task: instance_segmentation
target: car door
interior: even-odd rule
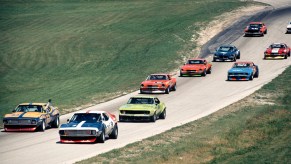
[[[113,129],[114,123],[107,114],[108,113],[102,113],[103,118],[103,122],[105,125],[105,134],[107,134],[111,133],[112,129]]]
[[[159,99],[158,98],[154,98],[154,101],[156,105],[156,114],[158,114],[158,116],[161,112],[161,104]]]

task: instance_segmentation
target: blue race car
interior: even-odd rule
[[[62,143],[90,143],[98,141],[96,142],[104,143],[105,141],[105,136],[108,135],[110,139],[111,138],[113,139],[117,139],[118,134],[118,130],[117,121],[115,115],[108,112],[102,111],[89,111],[85,112],[81,111],[82,112],[76,112],[71,118],[71,119],[66,120],[69,121],[65,124],[62,124],[59,129],[60,141]]]
[[[240,59],[240,50],[239,50],[233,45],[224,45],[220,46],[220,47],[216,49],[216,51],[213,56],[213,60],[214,62],[219,61],[225,61],[229,60],[232,61],[236,61],[236,59]]]
[[[252,62],[235,62],[233,66],[228,72],[227,80],[231,81],[234,80],[253,80],[253,78],[258,78],[259,76],[259,69],[257,65],[256,65]]]

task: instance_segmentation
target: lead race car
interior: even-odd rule
[[[219,47],[216,50],[216,51],[213,56],[213,60],[214,62],[219,61],[225,61],[229,60],[232,61],[236,61],[236,59],[240,59],[240,50],[239,50],[233,45],[223,45]]]
[[[104,143],[107,135],[112,139],[117,139],[118,135],[118,127],[116,117],[114,114],[104,111],[80,111],[80,112],[73,113],[75,114],[69,119],[68,119],[66,124],[62,124],[59,129],[60,141],[62,143],[92,143],[97,142]]]
[[[3,119],[4,129],[6,131],[37,131],[35,130],[44,131],[48,127],[58,128],[59,126],[59,111],[57,107],[52,106],[51,100],[50,99],[48,103],[24,103],[20,104],[13,110],[11,114],[6,114]]]
[[[170,91],[176,91],[176,78],[174,78],[169,74],[152,74],[148,76],[146,80],[141,83],[140,88],[140,92],[141,94],[146,93],[162,93],[169,94]]]
[[[247,36],[252,35],[252,36],[255,35],[264,36],[264,34],[267,34],[267,26],[262,22],[250,22],[250,24],[246,27],[244,31],[246,37]]]
[[[291,48],[284,43],[274,43],[272,44],[268,47],[264,53],[264,59],[287,59],[287,57],[290,57],[291,52]]]
[[[208,63],[206,59],[194,58],[193,59],[189,59],[180,69],[180,75],[181,77],[185,75],[191,76],[195,75],[206,76],[207,74],[211,74],[212,68],[212,64]]]
[[[229,81],[236,80],[253,80],[253,78],[258,78],[259,76],[259,67],[252,62],[235,62],[232,67],[228,72],[227,80]]]
[[[148,121],[155,122],[158,118],[163,119],[167,118],[166,117],[166,107],[164,103],[160,101],[157,97],[151,96],[136,96],[132,97],[128,100],[127,104],[122,105],[119,109],[119,121]]]
[[[291,33],[291,20],[287,25],[286,30],[286,34]]]

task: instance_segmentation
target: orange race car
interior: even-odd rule
[[[164,93],[169,94],[170,91],[175,91],[176,89],[176,78],[173,78],[171,75],[167,74],[152,74],[148,76],[146,80],[142,82],[140,88],[140,92],[141,94],[146,93]]]
[[[187,75],[197,75],[206,76],[206,74],[211,74],[212,64],[208,63],[206,59],[203,59],[195,58],[193,59],[189,59],[180,69],[180,76]]]
[[[267,34],[267,26],[262,22],[250,22],[250,24],[245,28],[244,33],[245,31],[245,36],[254,35],[264,36],[264,34]]]

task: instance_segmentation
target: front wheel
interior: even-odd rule
[[[151,116],[150,120],[152,121],[150,122],[155,122],[157,118],[156,119],[156,114],[155,112],[153,116]]]
[[[110,135],[108,136],[112,139],[117,139],[118,135],[118,127],[116,123],[114,127],[114,128]]]
[[[46,127],[45,122],[45,120],[43,120],[39,128],[40,131],[45,131]]]
[[[100,143],[104,143],[105,141],[105,134],[103,130],[102,132],[98,138],[97,137],[97,142]]]
[[[172,91],[176,91],[177,87],[176,84],[172,87]]]
[[[253,80],[253,75],[252,73],[249,79],[249,80]]]
[[[164,109],[164,111],[160,114],[159,118],[161,119],[165,119],[166,117],[166,109]]]
[[[54,128],[58,128],[59,126],[59,116],[56,116],[56,119],[53,121],[52,126]]]
[[[287,59],[287,53],[284,57],[284,59]]]
[[[202,74],[200,75],[204,77],[206,76],[206,70],[204,70]]]
[[[170,90],[170,87],[169,87],[165,90],[165,94],[169,94]]]
[[[207,74],[211,74],[212,70],[212,68],[210,67],[207,72]]]

